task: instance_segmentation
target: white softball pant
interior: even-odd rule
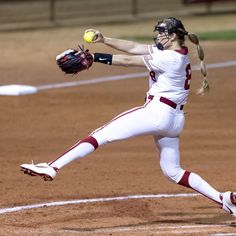
[[[184,172],[180,167],[179,156],[179,137],[184,125],[184,114],[179,106],[175,109],[168,105],[161,102],[159,97],[155,97],[152,99],[148,99],[146,103],[141,107],[137,107],[120,114],[103,126],[97,129],[86,138],[81,140],[66,152],[50,163],[50,165],[59,169],[71,162],[79,158],[81,158],[93,152],[98,147],[108,143],[127,139],[133,137],[145,135],[150,135],[154,136],[155,143],[160,153],[160,165],[162,170],[165,175],[175,182],[179,182]]]
[[[160,153],[160,166],[164,175],[168,177],[170,180],[186,187],[189,187],[209,198],[216,202],[221,204],[220,193],[210,186],[208,183],[195,173],[191,173],[182,169],[180,165],[179,144],[179,137],[184,125],[184,114],[179,105],[175,110],[169,105],[162,103],[158,97],[154,97],[153,100],[149,99],[143,106],[134,108],[123,113],[117,116],[112,120],[103,126],[97,129],[86,138],[81,140],[70,149],[53,161],[48,164],[59,169],[71,162],[79,158],[81,158],[91,153],[98,147],[105,144],[138,136],[147,135],[152,135],[154,139],[157,148]]]
[[[93,137],[97,140],[99,146],[112,142],[127,139],[133,137],[145,135],[153,135],[155,143],[160,153],[160,165],[163,172],[168,178],[175,182],[179,182],[185,171],[180,168],[179,145],[179,137],[184,125],[184,112],[178,108],[175,109],[164,103],[160,102],[159,97],[155,97],[151,100],[148,100],[143,106],[134,108],[123,113],[117,116],[108,123],[94,131],[91,135]]]

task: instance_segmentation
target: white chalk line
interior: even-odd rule
[[[140,78],[146,76],[148,76],[148,72],[143,72],[139,73],[133,73],[121,75],[110,76],[87,80],[80,81],[76,81],[61,83],[49,84],[45,85],[41,85],[36,87],[38,91],[44,90],[55,89],[61,88],[78,86],[85,85],[101,83],[111,81],[124,80],[136,78]],[[225,67],[236,66],[236,61],[227,61],[225,62],[221,62],[217,63],[207,64],[207,69],[220,68]],[[200,70],[200,67],[197,65],[193,65],[192,68],[193,72],[194,71]]]
[[[136,230],[141,231],[150,231],[148,232],[156,231],[159,233],[168,231],[169,233],[169,230],[174,230],[174,234],[178,234],[178,230],[181,230],[180,233],[192,233],[197,232],[198,234],[200,229],[209,228],[221,228],[229,226],[225,224],[203,224],[201,225],[180,225],[176,226],[162,225],[163,226],[158,225],[154,225],[138,226],[139,225],[131,226],[124,226],[116,227],[118,226],[107,228],[99,228],[92,230],[88,230],[88,231],[81,229],[64,229],[64,231],[78,232],[79,231],[80,233],[84,232],[84,233],[88,232],[105,233],[107,233],[128,232]],[[225,235],[235,235],[233,234],[225,234],[221,233],[223,234],[212,234],[212,236]]]
[[[210,235],[212,236],[231,236],[236,235],[236,233],[217,233],[215,234]]]
[[[147,195],[138,195],[122,196],[116,197],[98,198],[88,199],[70,200],[64,201],[52,202],[36,204],[19,206],[8,208],[1,208],[0,210],[0,214],[4,214],[14,212],[26,210],[31,209],[47,207],[60,206],[75,204],[94,203],[103,202],[118,201],[134,199],[140,199],[159,198],[167,198],[186,197],[193,197],[201,195],[199,194],[187,194],[182,193],[178,194],[167,194]]]
[[[27,210],[40,208],[60,206],[71,205],[75,204],[96,203],[102,202],[121,201],[135,199],[146,199],[167,198],[190,197],[200,196],[202,194],[190,193],[182,193],[178,194],[167,194],[135,195],[123,196],[117,197],[97,198],[87,199],[69,200],[65,201],[49,202],[37,204],[19,206],[8,208],[0,208],[0,215],[5,215],[3,214],[9,213]],[[187,229],[186,233],[190,233],[189,229],[193,233],[197,232],[198,234],[200,228],[222,228],[230,226],[226,224],[215,224],[211,225],[207,224],[202,224],[200,225],[183,225],[175,226],[165,225],[159,226],[161,225],[133,226],[125,226],[96,229],[89,230],[89,232],[106,233],[127,232],[136,230],[143,231],[152,231],[169,230],[173,230],[173,233],[178,234],[178,230],[183,230],[179,233],[184,233]],[[85,233],[88,231],[81,229],[68,229],[70,228],[62,230],[65,232],[79,231],[81,233]],[[212,236],[231,235],[236,235],[236,234],[212,234]]]
[[[117,201],[121,201],[135,199],[146,199],[167,198],[190,197],[200,196],[202,194],[190,193],[181,193],[177,194],[163,194],[137,195],[121,196],[117,197],[97,198],[87,199],[69,200],[65,201],[49,202],[37,204],[19,206],[8,208],[0,208],[0,215],[5,215],[3,214],[9,213],[27,210],[40,208],[60,206],[79,204],[92,203],[106,202]],[[135,230],[143,231],[158,230],[163,230],[167,229],[180,230],[180,229],[185,230],[193,229],[194,230],[198,228],[197,233],[200,228],[221,228],[229,226],[225,224],[211,225],[205,224],[207,225],[190,225],[168,226],[169,225],[161,226],[148,225],[146,226],[126,226],[96,229],[92,230],[93,232],[102,233],[106,233],[127,232]],[[64,231],[78,231],[86,233],[81,229],[64,229]],[[220,234],[223,235],[225,234]]]

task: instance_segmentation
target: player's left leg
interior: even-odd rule
[[[181,168],[180,164],[179,143],[179,137],[174,138],[164,137],[155,137],[154,139],[157,147],[160,153],[160,165],[164,175],[174,182],[186,187],[190,188],[214,201],[224,207],[224,201],[222,201],[224,196],[225,195],[225,199],[228,199],[229,197],[224,194],[222,194],[216,190],[203,179],[198,175],[192,172],[187,171]]]

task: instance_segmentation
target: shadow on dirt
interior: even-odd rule
[[[192,224],[199,225],[215,225],[219,226],[220,225],[225,226],[232,227],[236,228],[236,223],[232,221],[232,216],[223,214],[214,217],[210,217],[202,218],[203,217],[188,218],[173,220],[174,219],[166,220],[161,220],[151,221],[134,224],[125,224],[113,226],[105,227],[98,227],[86,228],[88,227],[82,228],[73,228],[67,227],[62,229],[66,231],[85,232],[108,231],[111,231],[117,229],[122,229],[126,230],[134,228],[138,228],[150,226],[164,227],[168,225],[172,225],[173,227],[178,225],[190,225],[188,224],[194,225]]]

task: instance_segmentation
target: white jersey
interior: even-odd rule
[[[149,83],[149,88],[148,95],[161,96],[165,97],[169,99],[177,104],[185,104],[189,93],[191,74],[190,60],[188,54],[188,50],[186,47],[180,50],[160,50],[154,45],[149,45],[149,50],[150,54],[143,56],[143,60],[150,72]]]

